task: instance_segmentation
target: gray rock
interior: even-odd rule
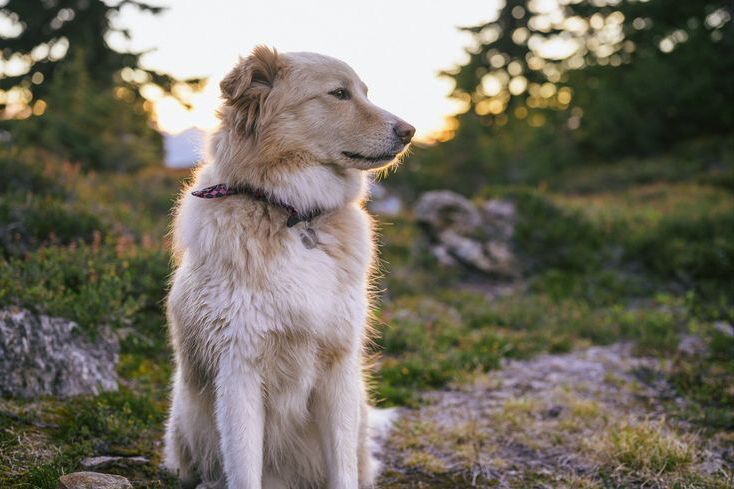
[[[677,349],[680,354],[693,357],[703,355],[707,352],[707,346],[705,342],[701,337],[693,335],[683,335],[680,340]]]
[[[483,217],[483,223],[486,228],[487,233],[494,239],[507,241],[513,238],[516,218],[516,211],[514,203],[506,200],[498,199],[495,199],[482,203],[480,207]]]
[[[450,266],[454,263],[459,263],[489,275],[506,278],[514,278],[520,274],[519,265],[512,247],[512,238],[514,234],[516,212],[514,204],[509,201],[496,199],[484,202],[478,206],[464,197],[451,191],[433,191],[422,194],[414,209],[416,220],[424,225],[434,243],[431,250],[441,264]]]
[[[715,330],[724,335],[730,337],[734,337],[734,326],[733,326],[727,322],[723,321],[716,321],[713,325]]]
[[[83,394],[97,394],[102,391],[116,390],[118,386],[116,369],[119,347],[118,341],[113,335],[100,331],[94,340],[89,339],[76,323],[65,319],[39,315],[23,309],[0,309],[0,395],[28,399],[46,395],[65,397]]]
[[[476,206],[469,200],[455,192],[447,191],[431,191],[423,194],[415,205],[414,212],[416,220],[426,224],[435,229],[443,229],[450,228],[462,233],[473,233],[482,225],[482,217]]]
[[[720,457],[713,455],[709,453],[707,457],[697,466],[697,472],[702,474],[709,475],[715,474],[720,471],[724,468],[724,461]]]
[[[59,478],[59,489],[132,489],[132,486],[128,479],[122,476],[92,472],[76,472],[70,474],[64,475]]]
[[[486,244],[485,251],[492,261],[493,265],[492,271],[496,274],[507,276],[514,276],[519,275],[518,263],[512,250],[510,243],[501,241],[490,241]]]
[[[461,262],[471,266],[481,271],[489,273],[493,272],[493,263],[483,246],[481,241],[469,238],[461,235],[451,230],[445,230],[438,235],[440,240],[446,247],[451,255]]]
[[[98,456],[94,457],[90,457],[83,459],[80,463],[81,467],[90,470],[98,470],[114,466],[131,467],[129,466],[144,465],[149,463],[149,459],[142,456],[127,457],[119,456]]]

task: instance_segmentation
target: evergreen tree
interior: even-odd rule
[[[71,161],[80,163],[85,170],[109,171],[131,171],[149,165],[162,163],[162,139],[159,133],[152,129],[144,102],[136,99],[126,87],[117,87],[100,90],[96,88],[85,68],[83,60],[83,52],[78,51],[60,66],[48,86],[43,104],[47,107],[43,115],[15,122],[14,134],[20,147],[41,146]]]
[[[112,4],[99,0],[8,0],[0,9],[0,15],[9,20],[10,28],[0,35],[2,60],[25,66],[23,73],[0,76],[0,95],[14,90],[22,95],[27,108],[8,115],[12,118],[1,125],[8,129],[17,143],[42,146],[80,163],[87,169],[110,170],[134,169],[146,164],[160,164],[162,160],[162,139],[151,122],[152,106],[140,94],[140,88],[147,84],[158,85],[166,94],[177,95],[175,87],[181,83],[197,90],[203,82],[199,79],[178,80],[169,75],[140,67],[142,53],[117,51],[109,45],[108,36],[115,33],[130,37],[129,30],[115,26],[114,19],[124,7],[133,7],[156,15],[163,9],[140,1],[124,0]],[[0,97],[0,111],[7,102],[7,97]]]
[[[467,109],[456,118],[450,140],[428,148],[417,148],[413,157],[389,182],[411,192],[444,186],[469,194],[492,183],[539,183],[567,168],[593,160],[615,161],[627,155],[646,155],[666,151],[678,142],[701,137],[727,139],[734,133],[734,4],[729,0],[506,0],[489,21],[463,29],[475,40],[467,50],[468,62],[442,74],[455,80],[454,97],[464,102]]]
[[[177,83],[187,83],[197,87],[201,80],[195,79],[181,81],[167,74],[140,67],[141,52],[118,52],[109,45],[108,36],[114,33],[130,38],[130,30],[113,25],[115,18],[124,7],[134,7],[154,15],[162,12],[163,8],[139,1],[123,0],[114,4],[100,0],[7,0],[4,6],[0,7],[0,14],[10,21],[12,26],[7,34],[0,33],[2,61],[14,59],[27,65],[27,70],[21,74],[0,78],[0,89],[7,91],[14,87],[20,86],[29,90],[34,99],[42,99],[56,71],[70,55],[81,58],[91,81],[100,88],[124,86],[138,96],[139,87],[150,82],[157,85],[169,94]],[[135,76],[120,77],[124,68],[132,70]]]
[[[446,74],[456,81],[454,95],[466,101],[470,109],[488,126],[504,126],[514,119],[522,119],[532,126],[554,125],[557,132],[565,126],[575,131],[573,137],[584,146],[602,156],[659,151],[677,141],[703,134],[730,134],[734,129],[734,106],[728,102],[734,97],[734,29],[731,20],[734,10],[731,0],[543,0],[508,0],[493,21],[464,29],[476,39],[468,63]]]

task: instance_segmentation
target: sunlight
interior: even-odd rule
[[[159,95],[153,99],[155,116],[158,125],[161,130],[173,134],[179,133],[191,127],[195,127],[209,131],[215,129],[219,122],[216,116],[216,109],[220,103],[218,83],[209,81],[202,91],[189,96],[189,102],[192,106],[190,111],[172,97],[168,96],[164,97]]]
[[[209,82],[202,93],[190,96],[193,110],[189,111],[172,100],[149,93],[145,97],[153,101],[159,127],[163,131],[175,133],[194,126],[211,131],[217,124],[215,112],[219,104],[218,82],[241,54],[246,54],[257,44],[262,43],[276,47],[280,51],[314,51],[333,56],[348,62],[370,87],[370,98],[377,104],[404,118],[417,128],[416,139],[424,141],[440,137],[446,132],[445,117],[466,109],[464,103],[448,98],[454,83],[436,76],[440,70],[448,70],[468,60],[464,48],[472,42],[471,36],[456,27],[481,23],[486,20],[477,16],[473,0],[457,0],[448,8],[429,8],[416,0],[397,3],[380,0],[363,9],[345,9],[337,0],[327,0],[316,9],[311,3],[276,0],[263,4],[245,4],[214,0],[204,9],[192,0],[158,2],[170,8],[158,17],[142,14],[133,9],[123,10],[118,23],[130,28],[132,35],[129,40],[116,35],[107,40],[118,49],[141,51],[157,48],[143,56],[143,64],[152,69],[168,72],[180,77],[209,77]],[[337,9],[345,16],[340,23],[331,22],[333,18],[322,13]],[[491,5],[497,1],[484,4],[487,19],[496,14]],[[205,32],[205,35],[191,35],[195,32]],[[279,12],[289,12],[285,18]]]

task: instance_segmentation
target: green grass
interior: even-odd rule
[[[670,380],[678,391],[687,397],[690,403],[686,411],[677,413],[703,426],[715,429],[734,430],[734,382],[734,338],[714,330],[709,332],[706,336],[708,351],[707,355],[694,357],[679,357],[674,364]]]
[[[570,299],[559,300],[546,294],[532,293],[505,297],[490,302],[478,292],[437,291],[431,299],[421,295],[401,297],[382,310],[378,316],[384,325],[378,349],[383,357],[379,370],[378,395],[389,404],[417,405],[421,390],[442,387],[453,381],[467,380],[474,373],[486,372],[497,367],[503,358],[526,358],[540,352],[563,353],[573,348],[624,340],[635,342],[640,353],[665,355],[675,350],[682,334],[693,332],[699,323],[677,298],[666,295],[650,298],[633,309],[618,303],[599,307],[591,301]]]
[[[548,188],[556,194],[594,194],[625,191],[631,188],[657,183],[673,184],[679,182],[697,182],[734,191],[734,144],[731,139],[725,140],[713,138],[709,140],[689,141],[684,143],[666,153],[645,158],[629,158],[611,163],[577,166],[555,175],[546,182]]]
[[[732,321],[734,221],[734,198],[726,189],[699,183],[679,183],[689,174],[683,173],[669,179],[677,183],[648,185],[647,179],[634,176],[627,182],[619,182],[619,191],[563,195],[527,189],[491,188],[482,197],[502,197],[515,201],[520,215],[514,240],[526,266],[527,291],[489,302],[481,293],[456,290],[464,275],[460,271],[434,280],[432,286],[426,286],[423,266],[444,273],[420,245],[423,236],[409,223],[384,228],[382,239],[391,269],[398,269],[401,279],[407,265],[417,268],[418,286],[397,285],[379,316],[386,325],[382,344],[385,358],[380,366],[379,395],[389,403],[417,403],[416,392],[465,378],[473,372],[494,368],[502,357],[523,357],[542,351],[565,351],[575,346],[624,340],[634,341],[641,353],[667,355],[676,348],[682,334],[698,333],[702,325],[718,319]],[[724,397],[727,408],[733,405],[717,383],[712,397]],[[650,162],[646,171],[660,170],[660,162]],[[685,384],[684,394],[691,394],[692,381]]]

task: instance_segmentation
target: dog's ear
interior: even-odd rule
[[[220,88],[226,105],[233,107],[235,128],[239,133],[247,135],[254,133],[262,106],[267,98],[282,67],[282,62],[276,50],[259,44],[247,58],[242,58],[231,72],[220,82]]]

